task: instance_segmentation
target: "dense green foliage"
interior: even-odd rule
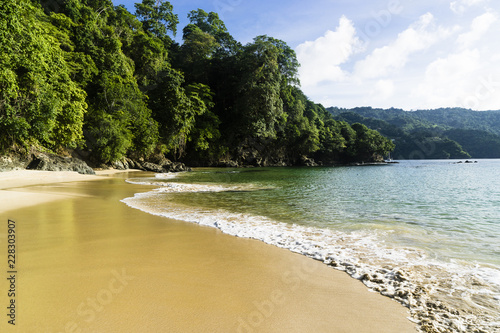
[[[297,73],[299,65],[294,52],[285,42],[266,36],[258,36],[246,46],[234,40],[217,14],[199,9],[188,13],[190,23],[182,29],[182,45],[170,38],[177,33],[178,17],[169,1],[143,0],[135,5],[135,15],[107,0],[5,0],[0,6],[0,148],[4,150],[16,145],[41,147],[54,151],[76,149],[87,151],[95,163],[109,163],[127,156],[148,158],[151,154],[163,154],[174,159],[182,159],[196,165],[211,165],[231,161],[239,164],[268,165],[300,164],[312,158],[327,163],[377,160],[394,148],[393,144],[378,133],[361,124],[351,126],[345,122],[335,120],[324,107],[309,100],[300,89]]]
[[[0,5],[0,142],[3,147],[18,143],[27,145],[35,141],[53,149],[63,146],[74,147],[82,141],[83,116],[87,108],[85,92],[79,84],[72,79],[78,72],[79,55],[70,53],[71,49],[69,45],[65,45],[69,38],[65,31],[56,29],[42,11],[27,0],[13,1],[8,0]]]
[[[350,123],[362,123],[370,128],[375,129],[387,137],[394,140],[396,147],[393,153],[393,158],[404,159],[443,158],[500,158],[500,111],[474,111],[456,108],[450,109],[423,110],[415,111],[406,111],[399,109],[375,109],[367,107],[350,109],[329,108],[328,110],[336,119],[346,121]]]

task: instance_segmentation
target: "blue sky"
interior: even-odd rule
[[[170,1],[180,20],[178,36],[182,34],[182,27],[187,24],[187,12],[198,8],[219,13],[233,37],[244,44],[252,41],[253,37],[264,34],[283,40],[296,51],[301,66],[300,75],[302,89],[310,99],[325,106],[352,107],[358,106],[391,107],[414,109],[446,107],[463,107],[477,110],[500,109],[500,1],[490,0],[320,0],[314,1],[292,0],[286,1],[260,0],[247,1],[239,0],[184,0]],[[113,0],[114,4],[123,4],[133,13],[135,1]]]

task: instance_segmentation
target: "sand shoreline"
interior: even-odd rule
[[[16,171],[0,174],[0,217],[16,219],[20,223],[19,232],[23,237],[21,252],[23,260],[19,267],[25,272],[20,304],[23,314],[16,329],[64,332],[74,330],[108,332],[120,331],[225,332],[416,332],[415,326],[409,321],[407,310],[394,301],[369,291],[360,282],[309,258],[253,240],[233,237],[214,229],[154,216],[133,209],[118,201],[144,188],[124,183],[122,179],[104,176],[105,171],[96,176],[52,172]],[[2,244],[6,230],[0,230]],[[2,289],[2,305],[6,298]],[[3,319],[0,328],[7,324]]]
[[[37,194],[37,192],[25,187],[31,187],[35,186],[78,181],[88,181],[101,180],[106,177],[121,173],[136,172],[140,172],[140,170],[109,170],[97,171],[95,175],[86,175],[75,172],[67,171],[54,172],[50,171],[26,170],[17,170],[13,171],[0,172],[0,213],[21,208],[63,199],[67,198],[71,194],[65,193],[52,193],[47,190],[43,190],[43,195]]]

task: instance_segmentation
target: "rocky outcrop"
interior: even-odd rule
[[[318,165],[313,159],[309,158],[306,156],[301,156],[299,165],[304,166],[318,166]]]
[[[168,169],[166,169],[166,167],[167,166],[163,165],[163,168],[169,171],[166,172],[178,172],[187,171],[191,171],[191,168],[186,166],[184,163],[178,162],[172,162],[172,164],[168,165]]]
[[[75,157],[64,157],[49,153],[36,152],[29,154],[11,153],[0,157],[0,172],[5,171],[29,169],[33,170],[56,171],[75,171],[82,174],[95,174],[94,170],[82,159]],[[146,161],[142,160],[134,160],[129,158],[125,158],[107,165],[95,166],[101,168],[107,168],[112,167],[119,170],[123,170],[134,169],[159,173],[174,172],[191,171],[191,168],[187,167],[184,163],[178,162],[173,162],[161,155],[159,155]]]
[[[164,172],[163,169],[164,171],[163,167],[158,164],[153,163],[149,162],[144,162],[141,167],[147,171],[156,172],[156,173],[160,173]]]
[[[178,162],[173,162],[163,157],[164,158],[159,158],[153,159],[146,161],[141,161],[133,160],[129,158],[125,158],[122,160],[113,162],[111,167],[121,170],[134,169],[159,173],[191,171],[191,168],[187,167],[184,163]]]
[[[0,172],[15,170],[21,170],[26,169],[27,166],[31,163],[33,159],[32,155],[6,155],[0,157]]]
[[[94,170],[85,163],[84,161],[77,158],[69,157],[62,157],[57,155],[41,153],[33,154],[31,162],[27,165],[26,169],[49,171],[73,171],[77,172],[81,174],[95,174]]]
[[[222,160],[212,165],[214,167],[222,167],[235,168],[239,167],[238,163],[236,161],[230,160]]]
[[[14,153],[0,157],[0,171],[23,170],[25,169],[51,171],[75,171],[82,174],[95,174],[94,170],[87,165],[84,161],[77,158],[67,157],[62,157],[57,155],[37,152],[32,154],[16,154]]]

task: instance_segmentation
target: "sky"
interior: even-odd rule
[[[171,0],[179,21],[177,41],[182,34],[182,28],[188,23],[187,13],[198,8],[218,13],[233,37],[245,45],[258,35],[267,35],[284,41],[295,50],[301,66],[299,70],[302,91],[313,101],[328,107],[333,106],[347,108],[366,106],[385,108],[395,107],[410,110],[446,107],[460,107],[476,110],[500,110],[500,0],[316,0],[312,1],[296,0],[279,1],[267,0]],[[123,4],[134,13],[133,0],[112,0],[115,5]]]

